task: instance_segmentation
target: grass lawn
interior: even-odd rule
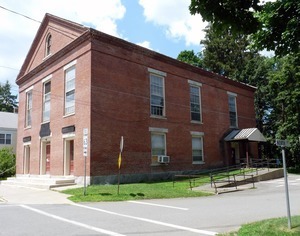
[[[88,202],[111,201],[119,201],[134,200],[149,199],[172,198],[198,197],[212,195],[212,193],[190,190],[191,185],[193,188],[201,185],[210,183],[210,179],[209,175],[203,175],[202,177],[196,178],[192,178],[190,183],[188,178],[177,178],[173,187],[173,181],[160,182],[150,183],[126,184],[121,184],[120,186],[119,195],[118,192],[118,185],[92,185],[87,187],[86,195],[84,195],[84,189],[82,188],[63,190],[64,193],[72,195],[69,199],[75,202]],[[224,178],[224,174],[228,174],[228,172],[223,172],[215,175],[214,179],[219,179]],[[230,171],[230,174],[240,174],[240,170]],[[246,173],[253,170],[245,170]]]
[[[256,222],[244,225],[240,228],[238,232],[233,232],[225,234],[220,234],[220,236],[250,236],[248,235],[255,236],[299,236],[300,234],[300,216],[293,216],[291,220],[292,224],[292,228],[290,231],[288,228],[288,221],[286,217],[282,218],[278,218],[260,221],[261,222]]]
[[[133,200],[148,199],[171,198],[198,197],[212,195],[211,193],[197,191],[195,190],[191,191],[190,188],[189,181],[178,181],[173,185],[173,181],[168,182],[150,183],[126,184],[120,184],[119,195],[118,192],[118,185],[94,185],[88,186],[86,191],[86,195],[84,195],[84,188],[80,188],[64,190],[64,193],[72,195],[69,199],[75,202],[88,202],[111,201],[120,201]],[[202,183],[208,181],[203,179],[199,180],[195,179],[195,186],[199,185]]]

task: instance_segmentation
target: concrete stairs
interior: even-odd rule
[[[75,177],[71,176],[60,176],[40,175],[18,175],[15,177],[11,177],[6,180],[1,181],[0,184],[3,185],[12,185],[16,186],[29,187],[41,189],[51,189],[59,187],[76,185],[75,181]]]

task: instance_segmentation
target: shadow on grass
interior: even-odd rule
[[[146,194],[140,193],[135,193],[137,194],[133,193],[128,194],[133,197],[139,196],[140,197],[144,197],[145,195]]]
[[[104,196],[111,196],[113,194],[109,193],[99,193],[99,195]]]

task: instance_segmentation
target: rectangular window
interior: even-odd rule
[[[25,123],[25,127],[30,127],[32,123],[32,90],[31,90],[26,93],[26,106]]]
[[[151,133],[151,150],[152,156],[159,155],[166,155],[166,137],[164,133]]]
[[[5,144],[10,145],[11,143],[11,134],[0,134],[0,144]]]
[[[203,154],[203,137],[201,136],[192,136],[192,155],[193,163],[202,163],[204,161]]]
[[[231,127],[238,127],[237,119],[237,115],[236,98],[236,94],[230,93],[228,91],[228,96],[229,110],[230,126]]]
[[[200,92],[200,87],[196,86],[190,85],[190,99],[191,115],[191,119],[192,121],[196,121],[201,122],[201,115]]]
[[[75,66],[72,66],[65,71],[65,115],[71,114],[75,113]]]
[[[46,122],[50,120],[50,107],[51,91],[51,81],[49,81],[44,83],[43,94],[43,122]]]
[[[5,144],[5,134],[0,134],[0,144]]]
[[[11,143],[11,134],[6,134],[6,144],[10,145]]]
[[[151,103],[151,115],[158,116],[165,116],[165,107],[164,88],[164,77],[153,74],[150,74],[150,89],[151,99],[150,97]]]

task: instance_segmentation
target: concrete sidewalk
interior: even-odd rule
[[[27,187],[16,186],[12,185],[2,185],[0,181],[0,204],[4,203],[15,204],[70,204],[73,202],[67,199],[69,195],[61,193],[61,192],[50,190],[42,189]]]

